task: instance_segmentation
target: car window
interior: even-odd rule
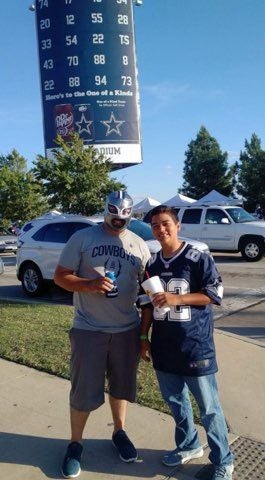
[[[49,224],[44,226],[37,231],[32,237],[34,240],[39,241],[47,242],[62,243],[66,243],[69,237],[69,224],[67,223],[52,223],[54,224]]]
[[[130,224],[129,222],[128,230],[132,231],[133,232],[139,236],[144,240],[146,241],[149,240],[153,240],[154,238],[151,227],[150,225],[141,221],[135,220],[131,220]]]
[[[31,222],[26,223],[22,228],[22,231],[25,232],[29,231],[30,229],[34,227],[34,224]]]
[[[226,223],[231,223],[228,218],[226,214],[222,210],[218,209],[211,208],[206,211],[205,219],[205,223],[208,224],[222,224],[225,223],[221,221],[225,218],[226,218],[228,222]]]
[[[69,225],[69,238],[77,231],[82,229],[91,227],[93,225],[83,222],[70,222]]]
[[[194,209],[190,208],[192,209],[187,209],[185,210],[182,218],[181,223],[192,224],[200,224],[201,215],[202,213],[202,209]]]
[[[232,208],[227,208],[226,210],[232,218],[236,224],[237,223],[250,222],[256,221],[256,218],[245,210],[243,208],[239,207],[236,207]]]

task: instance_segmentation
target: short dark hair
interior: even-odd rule
[[[149,212],[150,216],[150,223],[152,223],[152,220],[153,216],[164,213],[169,214],[172,219],[175,222],[173,223],[178,223],[179,221],[176,211],[173,208],[166,205],[159,205],[155,207]]]

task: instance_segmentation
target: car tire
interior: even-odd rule
[[[24,265],[22,269],[21,276],[22,287],[24,291],[28,296],[33,297],[38,297],[43,293],[44,289],[44,281],[40,270],[33,262],[29,262]]]
[[[253,237],[252,238],[244,239],[242,242],[240,250],[243,257],[246,261],[250,262],[254,262],[259,261],[262,257],[264,253],[264,243],[263,241],[257,238]]]

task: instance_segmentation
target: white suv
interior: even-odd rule
[[[73,233],[81,229],[90,227],[96,224],[84,217],[77,215],[61,215],[54,217],[40,217],[29,222],[22,227],[22,231],[18,241],[17,258],[17,277],[22,283],[22,287],[26,294],[33,297],[38,296],[45,291],[45,281],[53,279],[54,272],[62,250],[64,246]]]
[[[44,292],[46,283],[53,279],[55,269],[59,260],[60,254],[65,244],[73,233],[80,229],[92,227],[94,224],[103,222],[103,217],[91,217],[91,219],[77,215],[63,215],[46,216],[35,219],[25,224],[22,228],[18,243],[17,258],[17,277],[21,281],[24,292],[31,297],[35,297],[40,295]],[[145,240],[149,248],[151,254],[157,252],[160,248],[159,242],[153,239],[153,237],[150,225],[132,218],[128,228]],[[194,240],[185,239],[196,248],[209,253],[208,247],[205,243]]]
[[[181,233],[187,236],[200,241],[206,242],[211,251],[236,252],[240,251],[243,257],[246,261],[253,262],[260,260],[265,253],[265,222],[258,220],[241,207],[228,205],[213,205],[209,206],[192,204],[192,206],[177,208],[175,210],[181,223]]]

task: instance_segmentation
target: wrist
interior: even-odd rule
[[[177,297],[178,301],[177,305],[185,305],[185,301],[183,299],[183,295],[178,295]]]

